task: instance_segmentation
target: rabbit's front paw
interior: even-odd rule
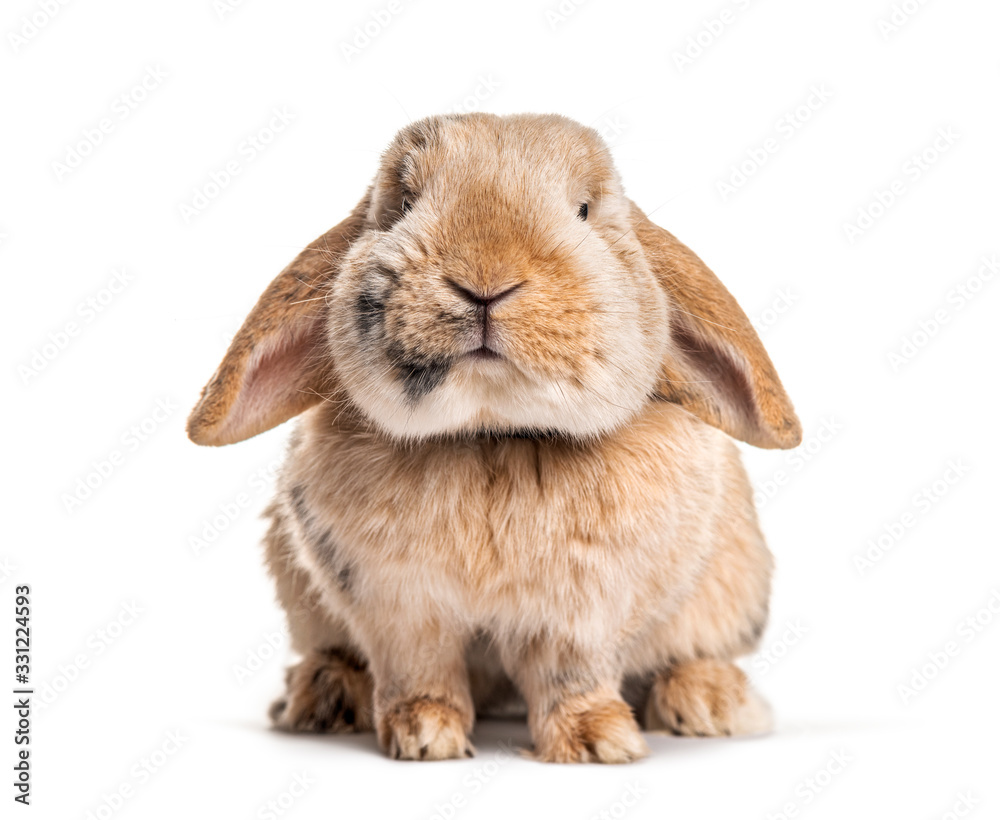
[[[572,762],[627,763],[645,756],[649,750],[628,705],[621,699],[590,694],[572,697],[556,705],[543,719],[535,738],[534,757],[542,761],[566,763]]]
[[[425,696],[419,696],[391,703],[379,721],[379,740],[391,758],[411,760],[439,760],[474,756],[474,749],[469,740],[462,713],[444,699]]]
[[[275,728],[295,732],[359,732],[372,730],[372,682],[364,664],[348,652],[337,649],[311,651],[299,664],[288,669],[286,676],[286,694],[271,705],[269,715]]]
[[[706,659],[681,664],[658,676],[650,692],[646,710],[646,728],[650,730],[666,730],[678,735],[699,736],[721,736],[762,733],[772,728],[770,710],[765,701],[750,688],[745,673],[732,663]]]

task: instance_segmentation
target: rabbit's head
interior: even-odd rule
[[[349,218],[310,245],[269,287],[244,324],[189,420],[190,438],[201,444],[227,444],[257,434],[325,399],[352,402],[381,430],[399,438],[540,430],[576,437],[600,436],[625,423],[649,401],[671,401],[738,438],[763,447],[794,447],[800,439],[799,423],[769,359],[744,313],[705,265],[670,234],[651,223],[625,195],[605,144],[594,131],[562,117],[529,115],[505,117],[475,114],[425,119],[402,130],[385,153],[372,186]]]

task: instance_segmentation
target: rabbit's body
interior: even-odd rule
[[[758,529],[747,479],[733,442],[671,403],[652,404],[628,427],[599,441],[584,444],[544,435],[456,437],[416,443],[394,442],[355,414],[327,402],[307,413],[289,454],[273,516],[270,569],[285,590],[295,649],[306,654],[342,649],[372,666],[377,677],[425,677],[429,696],[442,696],[489,714],[510,705],[508,676],[524,686],[545,669],[547,656],[577,653],[591,662],[576,669],[580,679],[641,680],[701,657],[726,661],[753,648],[767,619],[771,559]],[[315,721],[315,709],[297,713],[300,704],[285,702],[285,725]],[[452,691],[440,691],[439,668],[453,662]],[[347,698],[342,707],[360,712]]]
[[[213,446],[243,440],[303,412],[271,514],[267,554],[302,662],[289,671],[287,695],[271,711],[277,727],[312,731],[376,730],[382,748],[398,758],[437,759],[468,754],[475,714],[525,703],[537,757],[544,760],[623,762],[645,753],[635,714],[650,728],[709,735],[762,730],[768,713],[731,660],[754,646],[766,621],[771,560],[758,529],[746,475],[728,434],[761,447],[792,447],[801,439],[800,426],[776,372],[744,312],[702,261],[625,197],[607,149],[595,132],[560,116],[474,114],[426,119],[402,130],[384,156],[373,184],[348,218],[310,245],[273,281],[245,322],[188,421],[191,439]]]

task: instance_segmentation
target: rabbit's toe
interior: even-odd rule
[[[392,704],[380,721],[380,740],[391,758],[406,760],[439,760],[474,756],[475,751],[468,737],[462,713],[443,699],[419,696]]]
[[[275,728],[293,732],[359,732],[372,730],[372,683],[364,664],[345,650],[329,649],[310,653],[296,666],[289,668],[286,677],[287,693],[270,705],[269,716]]]
[[[678,735],[695,736],[720,736],[757,734],[769,731],[772,725],[770,709],[765,701],[751,689],[745,673],[732,663],[706,659],[681,664],[658,676],[650,692],[646,708],[646,728],[651,731],[666,730]]]
[[[648,748],[628,705],[620,699],[584,695],[569,699],[557,705],[546,717],[536,735],[534,757],[540,761],[565,763],[572,762],[629,763],[648,754]]]

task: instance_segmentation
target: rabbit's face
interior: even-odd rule
[[[349,216],[309,245],[272,281],[244,322],[187,421],[190,438],[199,444],[224,445],[261,433],[326,399],[338,403],[347,395],[374,423],[393,435],[410,439],[453,433],[544,431],[579,437],[601,436],[626,423],[651,399],[676,403],[704,422],[758,447],[796,447],[802,426],[752,325],[729,292],[696,255],[624,197],[606,148],[594,131],[559,116],[469,114],[427,119],[405,128],[386,151],[373,184]]]
[[[598,435],[619,426],[635,413],[654,391],[668,338],[666,298],[649,267],[629,222],[629,209],[606,148],[594,131],[559,117],[531,116],[508,118],[478,115],[427,120],[403,131],[384,155],[374,186],[367,229],[346,253],[329,293],[328,342],[339,382],[371,419],[394,436],[415,437],[460,432],[547,430],[580,436]]]

